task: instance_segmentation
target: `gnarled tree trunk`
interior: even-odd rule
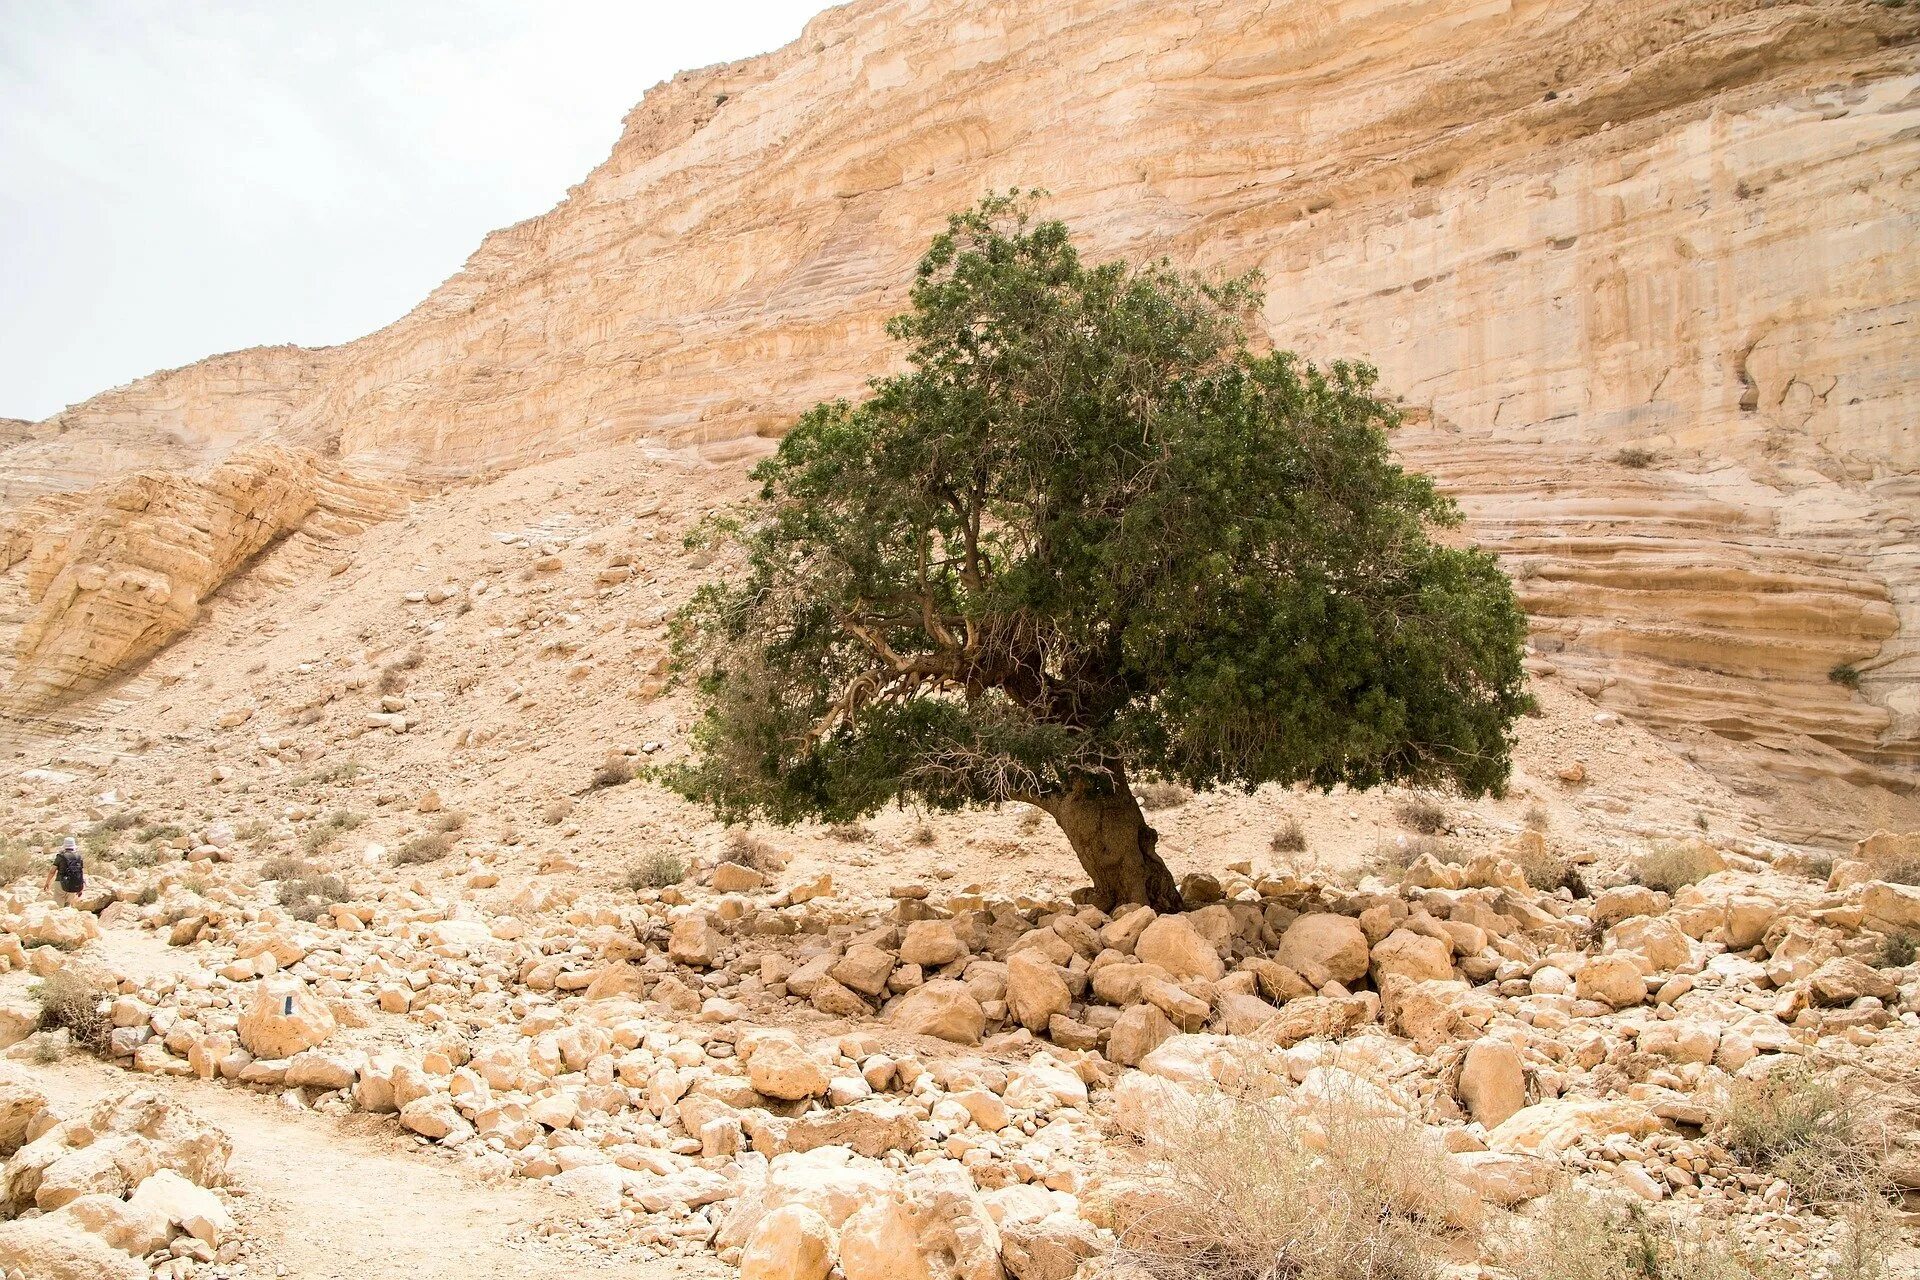
[[[1182,897],[1170,871],[1155,851],[1158,834],[1147,822],[1123,775],[1116,774],[1109,785],[1097,788],[1084,779],[1077,780],[1070,792],[1040,797],[1032,802],[1055,818],[1094,885],[1096,905],[1108,911],[1125,904],[1144,904],[1164,913],[1183,909]]]

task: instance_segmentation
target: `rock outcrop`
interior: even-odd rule
[[[204,600],[258,553],[296,530],[334,541],[402,508],[405,500],[387,486],[354,479],[341,468],[303,451],[260,445],[234,455],[200,478],[169,472],[143,472],[97,487],[81,502],[66,494],[43,499],[15,517],[5,534],[6,584],[23,616],[13,643],[13,665],[3,704],[17,713],[44,710],[72,692],[87,690],[148,658],[195,621]]]
[[[1912,174],[1920,158],[1914,12],[1855,0],[1589,6],[1371,5],[1330,14],[1230,0],[1188,6],[863,0],[820,15],[794,44],[764,57],[683,74],[645,95],[609,158],[549,213],[489,236],[462,271],[396,324],[338,349],[242,351],[135,383],[68,410],[0,452],[0,496],[74,489],[153,464],[202,472],[238,448],[271,440],[428,483],[626,439],[717,455],[757,450],[816,398],[856,392],[887,360],[882,322],[901,305],[910,262],[946,214],[991,188],[1040,183],[1092,248],[1265,273],[1267,336],[1319,358],[1364,356],[1424,419],[1401,447],[1463,498],[1474,535],[1503,551],[1520,576],[1544,656],[1607,703],[1707,748],[1705,758],[1764,789],[1768,779],[1911,783],[1920,761],[1920,557],[1912,535],[1920,466],[1910,334],[1920,289]],[[103,644],[67,639],[89,614],[64,603],[32,622],[28,703],[139,659],[182,610],[148,601],[99,607]],[[228,500],[215,492],[161,499],[216,511]],[[1800,835],[1846,829],[1841,816],[1812,814]]]

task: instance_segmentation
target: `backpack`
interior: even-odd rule
[[[78,893],[84,889],[84,859],[77,853],[68,853],[63,851],[55,856],[55,868],[57,883],[64,892]]]

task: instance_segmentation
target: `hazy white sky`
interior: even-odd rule
[[[627,109],[674,71],[762,53],[790,41],[828,0],[729,0],[702,4],[617,0],[0,0],[0,415],[38,419],[114,385],[217,352],[283,341],[317,346],[351,339],[397,318],[458,267],[485,232],[546,210],[608,153]]]

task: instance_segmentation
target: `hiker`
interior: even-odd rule
[[[56,902],[64,906],[75,906],[85,886],[84,860],[74,837],[66,837],[60,852],[55,856],[44,887],[52,890],[57,880]]]

